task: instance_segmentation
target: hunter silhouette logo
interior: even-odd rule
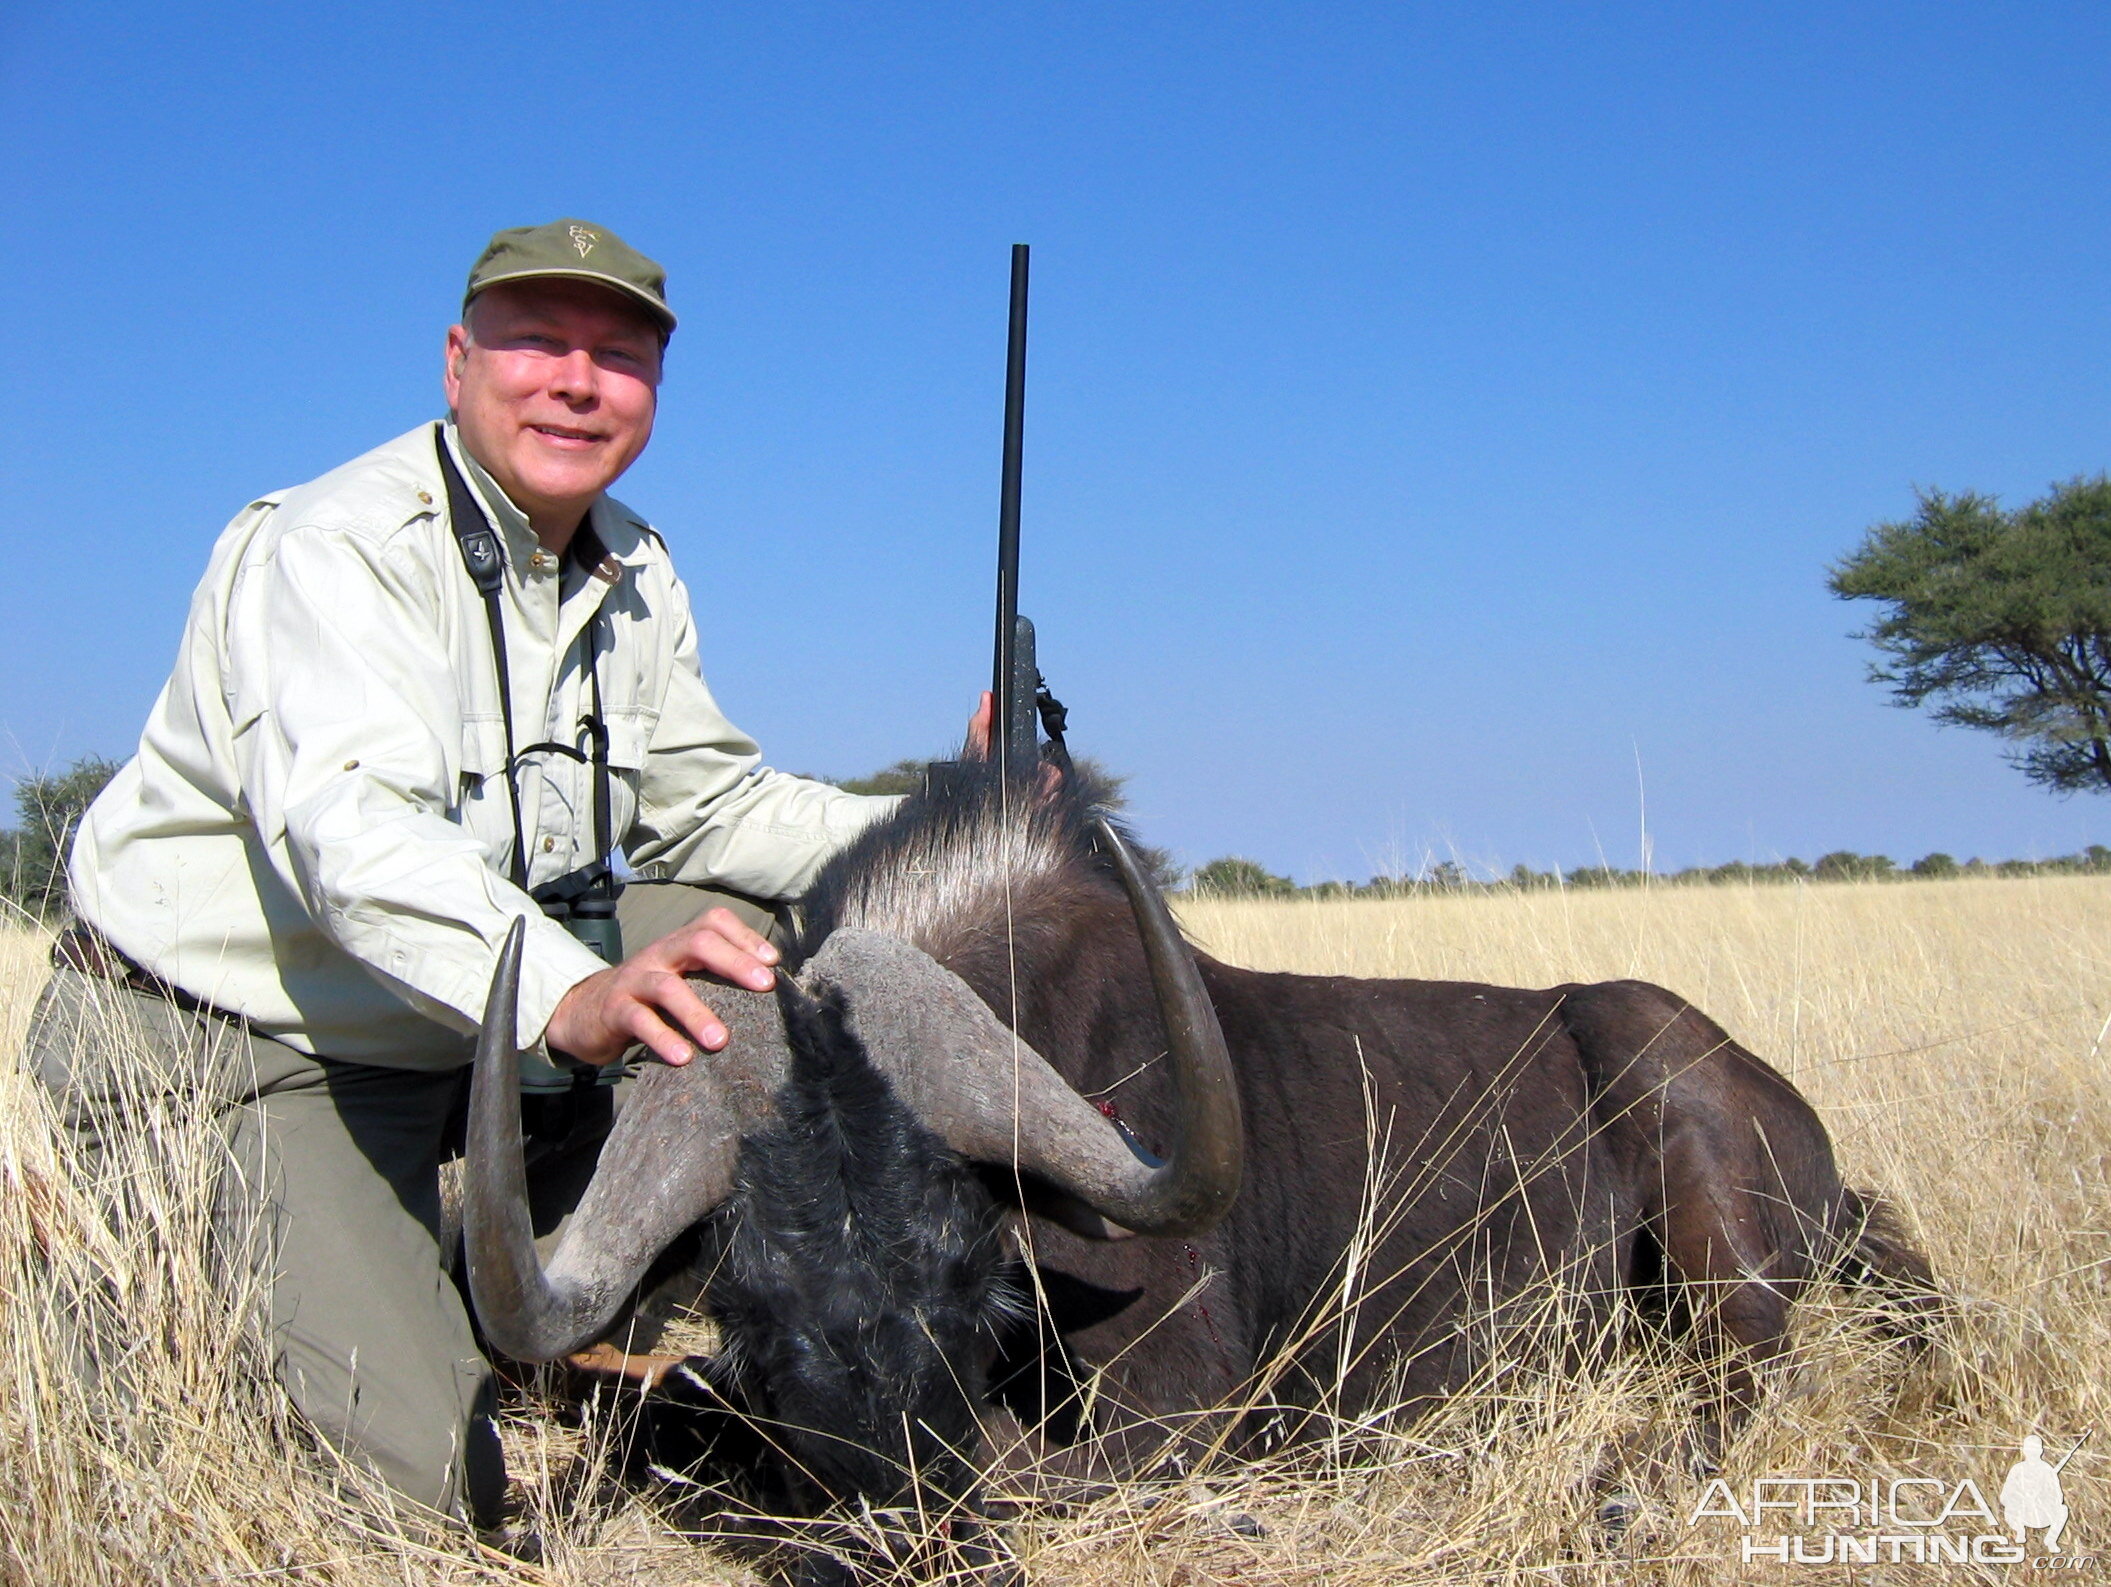
[[[586,258],[598,242],[598,234],[590,229],[575,224],[568,228],[570,236],[581,258]]]
[[[2023,1458],[2012,1466],[2000,1491],[2001,1515],[2018,1543],[2025,1543],[2027,1529],[2042,1529],[2044,1552],[2055,1554],[2071,1513],[2064,1499],[2059,1473],[2080,1447],[2079,1443],[2054,1465],[2043,1458],[2043,1442],[2035,1433],[2024,1438],[2020,1447]]]
[[[2010,1465],[1994,1504],[1972,1476],[1954,1469],[1942,1475],[1767,1475],[1752,1480],[1746,1493],[1720,1477],[1709,1481],[1687,1524],[1718,1517],[1736,1522],[1743,1534],[1736,1545],[1740,1564],[1763,1560],[1784,1565],[1930,1564],[2025,1565],[2033,1571],[2097,1572],[2097,1556],[2059,1552],[2072,1514],[2060,1473],[2087,1440],[2087,1433],[2056,1462],[2045,1460],[2043,1439],[2033,1433],[2020,1441],[2021,1459]],[[2031,1532],[2042,1535],[2041,1553],[2030,1552]]]

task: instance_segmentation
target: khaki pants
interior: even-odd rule
[[[443,1256],[439,1172],[465,1103],[469,1070],[434,1074],[312,1057],[209,1014],[188,1013],[167,1002],[70,969],[58,969],[32,1017],[23,1056],[49,1091],[80,1152],[94,1155],[125,1125],[129,1103],[142,1089],[197,1093],[218,1117],[239,1199],[222,1222],[242,1229],[248,1249],[228,1256],[264,1264],[272,1360],[293,1405],[332,1446],[368,1464],[399,1494],[454,1519],[488,1525],[501,1513],[505,1476],[494,1420],[495,1385]],[[626,946],[634,950],[719,903],[767,931],[770,917],[748,901],[681,885],[633,885],[619,906]],[[529,1168],[539,1235],[554,1228],[582,1192],[611,1114],[605,1113]]]

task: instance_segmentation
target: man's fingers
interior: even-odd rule
[[[640,1000],[653,1008],[670,1024],[687,1034],[687,1038],[709,1051],[717,1051],[727,1043],[728,1034],[722,1022],[684,977],[670,972],[660,972],[640,992]]]
[[[731,911],[720,906],[673,933],[639,955],[639,963],[655,960],[667,968],[684,972],[702,969],[754,990],[768,990],[774,983],[774,965],[782,958],[778,950]]]
[[[728,910],[715,909],[687,928],[674,948],[675,969],[703,970],[750,990],[763,991],[774,987],[778,951]]]
[[[730,1036],[723,1023],[682,976],[664,971],[646,973],[627,998],[619,1019],[619,1026],[663,1061],[678,1066],[690,1060],[698,1047],[713,1052],[725,1047]]]
[[[721,906],[708,912],[702,919],[702,923],[714,927],[720,936],[746,951],[765,964],[774,964],[780,955],[764,934],[749,926],[728,908]]]
[[[728,1044],[729,1030],[685,977],[685,972],[703,971],[759,993],[773,989],[779,953],[766,939],[723,907],[660,940],[621,965],[580,982],[560,1003],[547,1028],[553,1046],[593,1062],[613,1061],[634,1040],[663,1062],[678,1066],[691,1060],[698,1050],[716,1051]]]
[[[651,1005],[635,1002],[627,1011],[623,1026],[634,1040],[642,1044],[661,1062],[678,1067],[689,1063],[695,1055],[695,1049],[690,1040],[671,1027]]]
[[[969,721],[966,747],[968,759],[988,759],[994,711],[994,701],[992,691],[981,691],[977,706]]]
[[[679,971],[664,966],[634,961],[592,977],[572,989],[553,1014],[547,1032],[554,1048],[598,1065],[616,1060],[632,1042],[643,1044],[658,1060],[677,1067],[690,1061],[699,1049],[717,1052],[730,1040],[726,1026]],[[737,955],[768,982],[771,973],[716,937],[723,957]]]

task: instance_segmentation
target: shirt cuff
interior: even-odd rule
[[[547,1025],[563,997],[581,981],[611,966],[557,923],[546,918],[531,918],[524,948],[516,1026],[519,1050],[548,1060],[551,1056],[546,1044]]]

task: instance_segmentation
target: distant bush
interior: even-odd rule
[[[923,787],[926,762],[904,759],[864,777],[845,779],[835,784],[846,791],[861,795],[903,795],[920,792]]]
[[[1862,855],[1850,850],[1840,850],[1821,856],[1813,868],[1813,875],[1820,880],[1880,880],[1895,874],[1896,866],[1889,857],[1881,855]]]
[[[15,804],[19,826],[0,832],[0,894],[24,913],[38,920],[50,920],[63,912],[66,894],[65,867],[71,840],[88,805],[120,767],[119,763],[91,754],[76,760],[61,773],[26,776],[15,785]]]
[[[1300,890],[1290,878],[1271,873],[1254,861],[1240,856],[1226,856],[1211,861],[1195,869],[1190,878],[1189,886],[1195,893],[1239,897],[1275,897],[1296,895]]]

